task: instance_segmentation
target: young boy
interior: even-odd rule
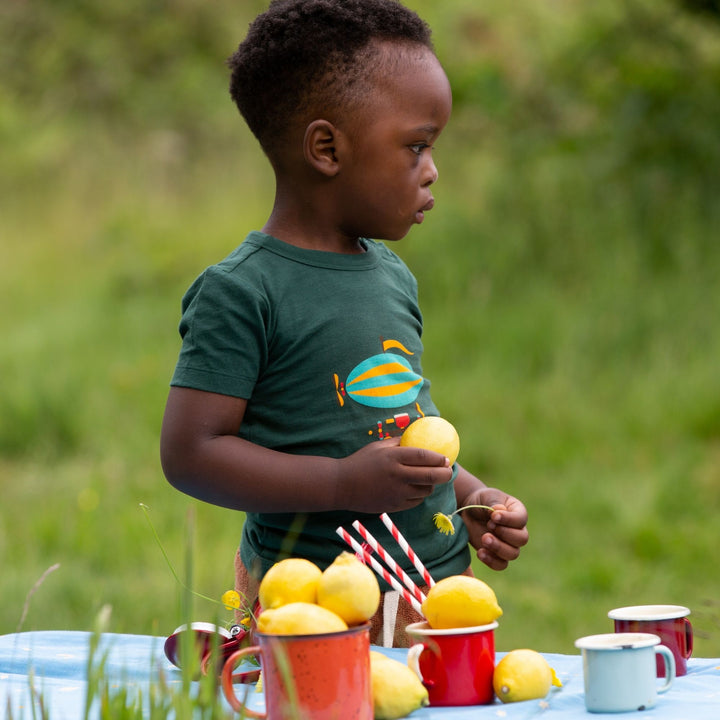
[[[237,589],[253,600],[261,577],[273,563],[286,556],[306,557],[324,569],[346,547],[334,531],[359,519],[422,587],[421,578],[383,528],[378,516],[387,511],[435,579],[470,572],[469,542],[487,566],[503,570],[527,541],[527,511],[520,501],[484,483],[437,452],[399,446],[399,436],[408,424],[422,415],[439,415],[421,371],[422,327],[415,279],[402,261],[379,240],[398,241],[434,207],[431,187],[438,177],[431,150],[451,115],[451,89],[433,49],[428,26],[414,13],[393,0],[276,0],[251,25],[247,36],[230,60],[232,97],[267,156],[277,178],[274,206],[262,232],[253,232],[225,259],[205,271],[185,294],[180,328],[183,344],[171,384],[162,430],[161,453],[164,474],[176,488],[199,499],[247,513],[236,563]],[[456,533],[444,536],[435,528],[432,515],[472,503],[493,506],[496,511],[468,510],[456,517]],[[417,619],[403,600],[397,610],[398,644],[405,624]],[[378,642],[383,609],[375,619],[372,640]]]

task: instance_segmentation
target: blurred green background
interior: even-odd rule
[[[522,647],[573,653],[576,636],[610,630],[607,610],[625,604],[674,603],[691,607],[698,656],[720,657],[720,577],[717,569],[720,499],[720,14],[712,0],[607,0],[603,3],[484,0],[409,1],[429,22],[456,96],[453,116],[435,151],[440,173],[434,212],[395,248],[417,274],[426,324],[425,374],[432,379],[435,402],[462,435],[461,462],[485,480],[521,497],[529,509],[531,542],[507,571],[476,570],[494,588],[505,613],[496,639],[500,650]],[[232,557],[242,529],[240,515],[192,501],[166,484],[158,462],[158,436],[168,383],[177,357],[180,298],[194,277],[264,222],[274,186],[268,166],[228,98],[225,61],[265,3],[258,0],[22,0],[0,4],[0,230],[2,241],[0,268],[0,633],[36,629],[89,629],[100,606],[113,605],[112,631],[167,634],[181,621],[181,590],[165,562],[139,504],[144,503],[174,566],[183,574],[187,542],[192,543],[192,588],[214,598],[232,585]],[[197,600],[193,618],[213,620],[215,606]],[[44,570],[61,564],[32,592]]]

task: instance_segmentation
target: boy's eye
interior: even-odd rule
[[[417,155],[421,155],[423,151],[431,146],[425,143],[418,143],[409,146],[411,151]]]

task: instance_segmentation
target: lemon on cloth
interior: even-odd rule
[[[451,465],[457,460],[460,445],[458,433],[452,424],[443,418],[436,416],[425,416],[414,421],[406,428],[401,437],[400,445],[404,446],[421,448],[431,450],[446,456],[449,460]]]
[[[370,651],[371,683],[375,720],[394,720],[398,718],[403,718],[415,710],[428,704],[428,691],[414,672],[406,665],[390,658],[377,651]]]
[[[343,551],[322,574],[317,584],[317,603],[339,615],[349,625],[357,625],[370,619],[378,609],[380,601],[380,588],[375,574],[352,553]]]
[[[310,561],[302,558],[287,558],[276,563],[270,568],[261,581],[258,592],[258,599],[263,610],[276,608],[289,603],[298,602],[315,603],[317,599],[317,585],[322,573],[319,567]]]
[[[428,592],[426,598],[422,604],[422,611],[432,629],[444,629],[485,625],[493,622],[502,615],[502,610],[498,604],[494,591],[480,579],[465,575],[455,575],[439,580]]]
[[[303,602],[293,602],[276,608],[263,610],[258,617],[257,626],[259,631],[266,634],[293,635],[323,634],[343,631],[348,629],[347,624],[337,615],[331,611],[316,604]]]
[[[526,649],[517,649],[509,652],[501,659],[494,670],[493,681],[493,687],[497,697],[504,703],[508,703],[546,697],[552,685],[562,688],[562,684],[551,667],[542,655],[534,650]]]

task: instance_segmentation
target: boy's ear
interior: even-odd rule
[[[306,129],[304,138],[303,151],[306,162],[319,172],[329,177],[334,177],[340,171],[340,164],[338,159],[337,146],[339,135],[337,128],[329,121],[318,119],[310,123]]]

